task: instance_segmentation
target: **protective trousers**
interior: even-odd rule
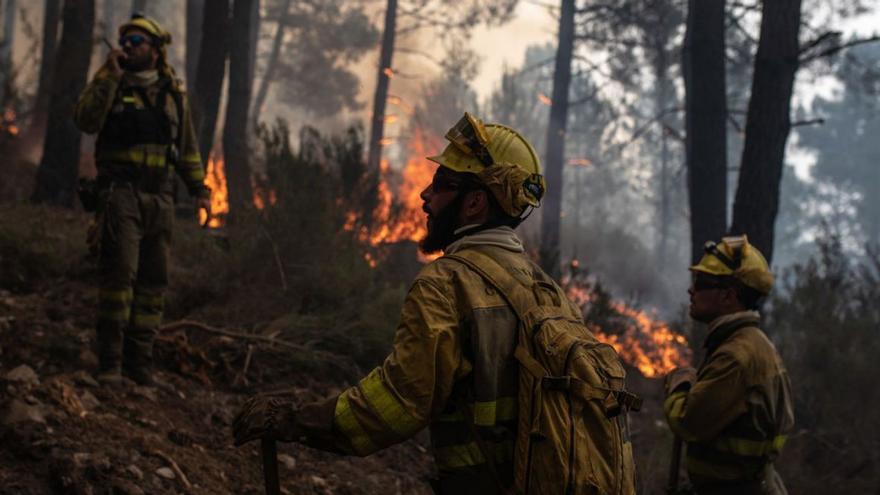
[[[129,183],[113,183],[102,192],[104,196],[99,214],[100,241],[99,248],[99,308],[96,328],[98,353],[101,371],[112,372],[124,369],[129,376],[137,381],[151,377],[153,341],[164,310],[164,294],[168,280],[168,264],[173,216],[173,201],[169,191],[162,191],[156,194],[140,192]]]

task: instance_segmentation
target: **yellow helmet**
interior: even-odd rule
[[[466,112],[460,121],[447,132],[445,138],[451,142],[440,155],[427,157],[432,161],[455,172],[475,174],[489,189],[498,201],[505,213],[514,217],[520,217],[529,206],[537,208],[545,192],[546,186],[540,170],[540,163],[537,153],[528,141],[517,131],[505,125],[494,123],[486,124]]]
[[[171,44],[172,40],[171,34],[166,30],[155,20],[138,13],[134,13],[128,22],[120,26],[118,31],[120,36],[130,29],[135,28],[142,30],[148,33],[157,41],[160,46]]]
[[[702,273],[714,276],[732,276],[747,286],[756,290],[765,295],[769,293],[774,283],[774,277],[765,258],[760,251],[749,243],[746,235],[723,237],[719,244],[709,240],[704,247],[705,253],[698,263],[689,268],[691,272]]]

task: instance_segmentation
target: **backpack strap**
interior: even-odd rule
[[[461,250],[455,254],[445,255],[444,258],[453,259],[462,263],[477,273],[499,291],[504,298],[515,312],[520,321],[524,321],[527,313],[537,304],[532,293],[527,289],[509,273],[508,269],[504,267],[494,259],[475,248]]]

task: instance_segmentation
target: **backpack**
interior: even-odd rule
[[[520,322],[515,357],[519,363],[518,424],[514,460],[514,487],[505,487],[491,462],[490,466],[502,493],[569,495],[593,494],[628,495],[635,493],[632,448],[628,435],[627,411],[640,409],[641,399],[625,390],[625,371],[615,350],[609,345],[599,342],[580,319],[573,319],[565,306],[568,302],[562,290],[548,277],[534,281],[531,287],[525,286],[494,259],[477,249],[470,248],[445,257],[461,262],[480,275],[505,298]],[[483,442],[474,428],[478,443],[485,450]],[[538,297],[540,292],[551,297]]]

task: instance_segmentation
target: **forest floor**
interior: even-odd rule
[[[237,448],[232,445],[230,423],[246,395],[229,387],[205,383],[210,376],[185,375],[180,370],[194,364],[170,360],[217,354],[220,347],[240,344],[223,337],[193,355],[184,340],[162,338],[157,346],[159,376],[169,387],[139,387],[131,383],[121,388],[102,388],[91,378],[97,363],[91,345],[94,338],[92,327],[96,291],[79,280],[54,280],[45,289],[27,294],[0,293],[0,480],[0,494],[70,493],[75,494],[166,494],[181,493],[232,494],[264,493],[258,442]],[[292,444],[279,445],[280,469],[284,494],[430,493],[426,480],[431,476],[431,458],[425,445],[411,441],[368,458],[350,458],[324,453]],[[299,400],[313,399],[332,390],[333,385],[309,376],[298,377],[292,391]]]
[[[0,210],[0,494],[258,494],[264,491],[259,445],[256,441],[238,449],[232,445],[231,422],[243,401],[256,392],[285,389],[299,403],[314,400],[339,391],[365,372],[342,352],[320,351],[306,359],[281,346],[207,332],[191,327],[168,329],[159,333],[155,348],[157,375],[168,386],[103,388],[92,379],[96,368],[93,322],[96,300],[94,264],[72,259],[62,264],[65,248],[83,257],[84,215],[14,208]],[[294,444],[279,444],[279,460],[283,494],[429,494],[433,463],[425,433],[417,438],[366,458],[352,458],[321,452]],[[631,369],[630,387],[646,399],[643,411],[632,416],[632,432],[642,493],[659,493],[668,460],[669,433],[661,421],[659,382],[643,378]],[[220,318],[229,300],[220,300],[172,315],[219,327],[234,324]],[[269,338],[278,337],[270,320],[260,335]],[[49,217],[55,224],[49,229],[44,224]],[[19,215],[22,227],[9,217]]]

